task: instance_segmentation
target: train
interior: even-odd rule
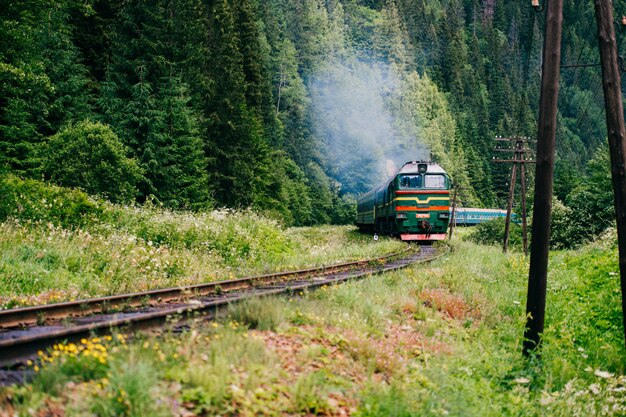
[[[391,178],[381,185],[362,195],[357,201],[357,219],[356,224],[360,230],[370,232],[398,236],[405,241],[426,241],[445,240],[450,218],[450,198],[451,180],[445,170],[437,163],[424,161],[408,161]]]
[[[452,221],[453,221],[455,226],[471,226],[475,225],[499,218],[506,218],[507,210],[497,209],[488,209],[474,208],[456,207]],[[514,211],[511,215],[511,221],[515,223],[520,223],[520,218]]]

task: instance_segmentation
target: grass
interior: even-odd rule
[[[388,238],[374,243],[370,236],[358,234],[353,227],[334,228],[328,227],[286,229],[277,222],[250,211],[216,210],[202,213],[174,212],[149,205],[139,207],[115,205],[94,199],[81,192],[5,175],[0,178],[0,308],[37,304],[212,281],[246,275],[308,267],[378,256],[399,250],[403,244]]]
[[[236,263],[216,253],[199,247],[173,246],[158,244],[121,230],[105,233],[57,228],[53,225],[27,226],[15,221],[0,222],[0,306],[6,308],[22,305],[38,304],[158,288],[206,282],[246,275],[316,266],[378,256],[399,250],[403,245],[388,239],[377,243],[349,227],[331,228],[327,226],[312,228],[308,232],[312,239],[296,238],[296,231],[278,229],[286,248],[280,256],[260,248],[254,250],[258,255],[241,256]],[[226,220],[236,225],[245,215],[237,212]],[[306,253],[301,258],[297,253]]]
[[[81,192],[46,185],[40,182],[9,177],[0,177],[0,229],[0,308],[46,303],[212,281],[240,276],[316,266],[378,256],[399,250],[403,244],[388,238],[376,242],[369,236],[360,234],[352,227],[322,227],[286,229],[276,222],[249,211],[216,210],[202,213],[174,212],[147,205],[141,208],[120,206],[91,199]]]
[[[104,362],[66,347],[43,354],[55,360],[39,360],[35,380],[25,387],[3,388],[0,392],[0,409],[19,415],[62,413],[69,415],[204,415],[243,416],[269,415],[438,416],[617,416],[626,415],[626,384],[617,259],[614,235],[607,235],[600,241],[576,251],[560,251],[551,253],[544,343],[541,358],[524,359],[521,354],[528,266],[528,259],[518,252],[502,254],[500,248],[454,239],[454,251],[434,263],[286,298],[255,300],[233,307],[220,323],[195,323],[186,333],[99,341],[107,352]],[[317,252],[302,262],[323,262],[325,258],[341,259],[360,248],[368,252],[371,241],[347,228],[290,229],[284,233],[292,243]],[[91,339],[74,350],[95,350]]]
[[[458,230],[460,238],[451,242],[454,251],[434,263],[285,298],[253,300],[233,307],[219,323],[194,323],[184,333],[89,339],[75,345],[61,343],[28,366],[36,376],[28,386],[0,388],[0,410],[10,415],[93,415],[116,416],[216,415],[231,416],[282,415],[427,416],[617,416],[626,415],[626,384],[616,239],[614,234],[576,251],[551,252],[544,342],[541,356],[526,360],[521,353],[529,259],[517,251],[504,255],[499,247],[481,245],[464,240],[466,230]],[[245,212],[220,211],[196,215],[112,206],[101,206],[75,195],[71,211],[58,200],[59,192],[48,192],[46,211],[33,202],[18,201],[37,221],[26,220],[12,214],[0,226],[0,292],[4,306],[65,299],[208,280],[240,274],[331,263],[396,251],[402,243],[386,239],[377,242],[348,228],[321,227],[285,229],[273,221]],[[78,215],[75,206],[92,207],[92,217],[81,216],[80,228],[61,223]]]

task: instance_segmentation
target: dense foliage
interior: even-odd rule
[[[68,127],[52,137],[43,149],[43,171],[52,181],[66,187],[79,187],[91,194],[102,194],[114,202],[131,201],[136,193],[136,184],[141,176],[141,172],[135,160],[127,158],[123,144],[108,126],[98,123],[82,122],[77,125]]]
[[[72,129],[75,143],[86,142],[89,133],[78,124],[100,122],[122,141],[128,159],[137,161],[141,174],[136,183],[110,172],[111,182],[137,185],[132,197],[139,202],[157,201],[170,208],[251,207],[294,225],[352,221],[352,198],[388,176],[388,165],[414,159],[433,159],[441,163],[465,189],[465,204],[501,207],[508,191],[508,167],[491,163],[494,136],[535,135],[544,19],[525,2],[506,2],[502,0],[265,0],[162,0],[136,1],[99,0],[3,1],[0,10],[0,171],[72,185],[119,200],[127,199],[130,187],[121,192],[87,184],[84,177],[71,180],[51,171],[50,161],[63,159],[60,147],[47,146],[61,129]],[[587,164],[605,135],[599,70],[595,67],[563,68],[559,108],[558,155],[555,192],[560,201],[592,223],[589,230],[594,234],[611,220],[607,203],[588,196],[605,160]],[[565,3],[564,63],[591,63],[598,60],[592,3],[580,0]],[[78,171],[83,160],[64,170],[65,176]]]

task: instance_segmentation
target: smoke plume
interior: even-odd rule
[[[312,80],[309,85],[311,93],[315,132],[325,145],[326,158],[332,174],[342,185],[342,191],[356,194],[364,192],[388,178],[405,162],[412,160],[429,159],[429,151],[418,138],[417,128],[402,117],[400,95],[401,81],[388,66],[378,63],[368,63],[354,61],[348,64],[336,64],[327,69]]]

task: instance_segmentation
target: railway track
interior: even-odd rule
[[[418,252],[412,251],[408,245],[406,250],[379,258],[340,264],[324,267],[255,276],[197,285],[164,289],[68,302],[0,311],[0,367],[13,366],[35,355],[37,351],[43,350],[58,342],[76,341],[95,334],[100,335],[109,333],[115,329],[122,328],[133,331],[161,327],[173,317],[214,319],[223,307],[249,298],[292,293],[400,269],[417,262],[428,262],[441,256],[446,252],[437,250],[432,246],[421,246]]]

